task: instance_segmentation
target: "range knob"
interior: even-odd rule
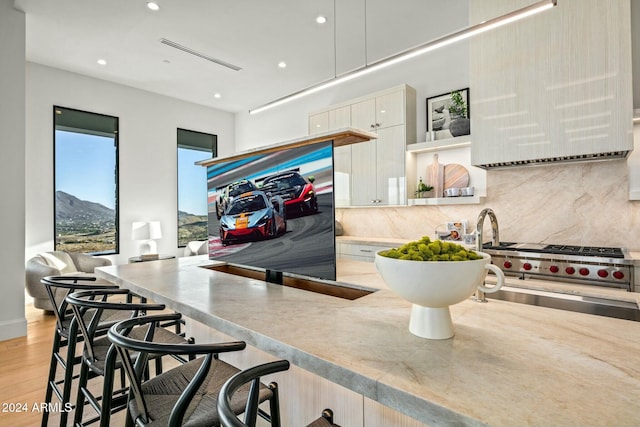
[[[575,268],[570,266],[568,267],[566,267],[565,272],[570,275],[574,274],[575,272]]]
[[[599,277],[604,278],[606,278],[608,275],[608,271],[604,269],[599,269],[597,273]]]
[[[623,272],[621,271],[616,271],[612,274],[615,279],[619,279],[620,280],[624,278],[625,276]]]
[[[559,271],[559,267],[555,265],[553,265],[549,267],[549,270],[553,273],[558,273]]]
[[[532,269],[532,265],[529,263],[527,262],[523,264],[523,269],[528,271]]]
[[[508,269],[512,267],[512,263],[509,261],[505,261],[503,264],[504,268],[507,268]]]
[[[585,276],[589,275],[589,270],[586,268],[580,268],[579,270],[579,274],[583,276]]]

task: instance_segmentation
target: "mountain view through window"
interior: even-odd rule
[[[208,239],[207,226],[208,222],[207,203],[207,172],[206,168],[195,164],[195,162],[208,159],[216,155],[217,147],[217,135],[210,134],[182,129],[178,129],[177,135],[178,207],[178,247],[184,247],[190,241],[196,240],[200,241]]]
[[[118,187],[117,159],[118,137],[118,118],[58,107],[54,107],[55,195],[55,249],[72,252],[109,254],[118,252],[118,205],[117,201]]]

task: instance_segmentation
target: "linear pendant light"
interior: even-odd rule
[[[557,0],[543,0],[495,18],[441,37],[374,62],[342,75],[306,88],[258,107],[249,111],[250,114],[255,114],[291,101],[323,90],[412,58],[474,36],[544,11],[557,5]]]

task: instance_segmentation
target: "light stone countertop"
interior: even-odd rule
[[[450,340],[434,341],[413,336],[408,330],[410,304],[386,289],[371,263],[339,262],[338,280],[381,289],[370,295],[351,301],[216,272],[198,266],[213,263],[202,256],[99,268],[97,274],[181,312],[185,315],[343,386],[430,425],[559,426],[640,426],[640,322],[635,322],[493,300],[486,304],[465,301],[451,307],[456,336]],[[291,319],[305,327],[292,328]]]

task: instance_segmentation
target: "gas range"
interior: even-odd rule
[[[510,242],[501,242],[497,245],[487,243],[483,244],[483,251],[491,255],[493,263],[501,268],[506,275],[518,276],[523,279],[532,278],[565,281],[574,283],[621,288],[633,291],[633,260],[625,248],[573,246],[569,245],[520,243]]]

